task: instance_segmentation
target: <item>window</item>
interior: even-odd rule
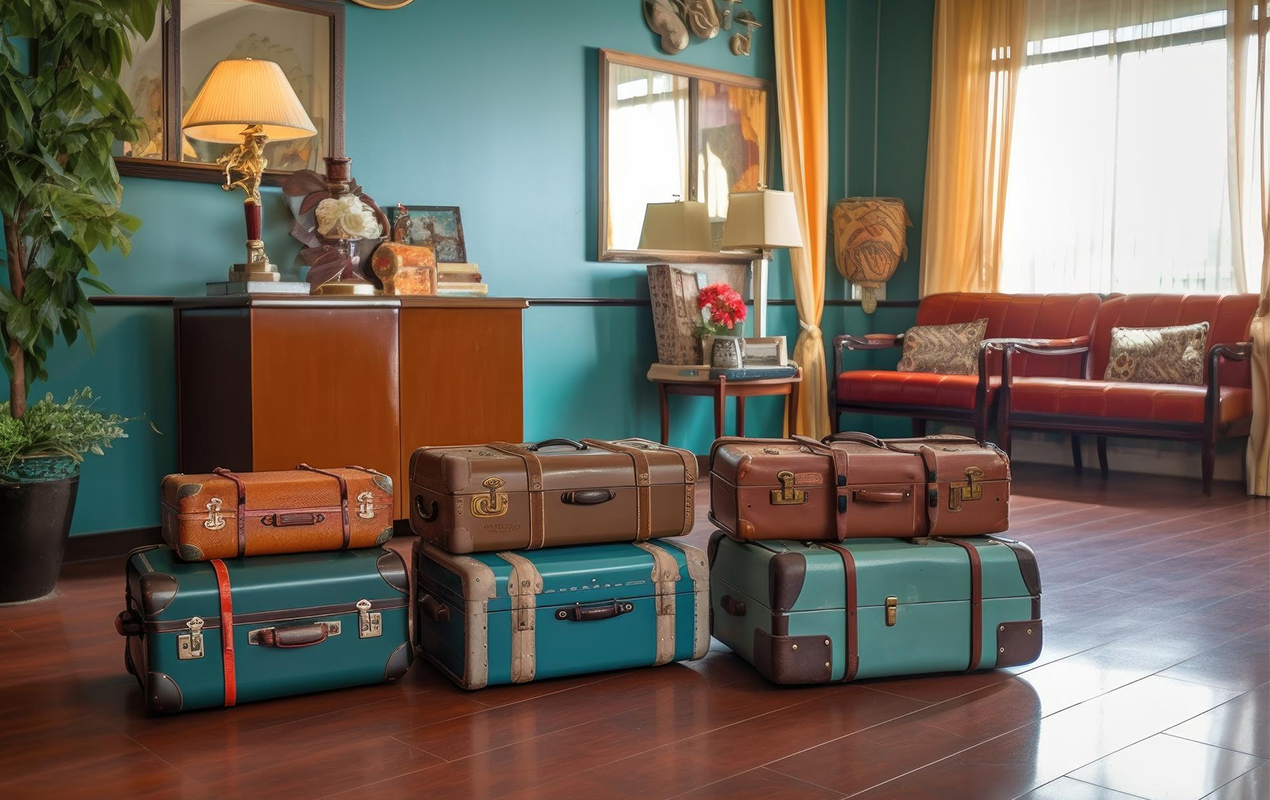
[[[1235,292],[1227,177],[1227,52],[1224,11],[1207,11],[1174,18],[1082,30],[1050,25],[1050,30],[1031,34],[1016,101],[1004,228],[1002,290],[1013,292]]]

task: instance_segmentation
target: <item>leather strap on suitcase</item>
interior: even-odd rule
[[[582,444],[612,452],[625,454],[632,458],[637,496],[637,529],[636,542],[644,542],[651,538],[652,520],[651,467],[646,453],[641,449],[620,444],[593,439],[582,439]]]
[[[500,441],[486,445],[491,449],[519,458],[522,462],[526,470],[529,508],[529,540],[525,549],[531,550],[543,547],[545,540],[545,502],[542,491],[543,483],[543,472],[540,459],[531,451],[514,444]]]
[[[215,468],[212,473],[230,479],[236,485],[237,501],[236,521],[237,529],[237,557],[244,557],[246,548],[246,487],[242,479],[230,470],[223,468]]]
[[[543,591],[543,581],[535,565],[524,556],[511,552],[498,552],[497,556],[511,565],[512,571],[507,584],[507,590],[512,606],[512,659],[510,673],[512,683],[531,682],[536,676],[536,596]]]
[[[220,636],[222,644],[224,695],[224,707],[233,707],[236,703],[236,683],[232,593],[227,568],[221,559],[214,559],[209,562],[213,568],[218,586],[220,617]]]
[[[976,671],[980,664],[982,648],[983,606],[982,571],[982,561],[977,549],[970,543],[959,539],[939,537],[933,537],[932,540],[958,546],[965,550],[969,558],[970,576],[970,648],[971,652],[967,672]]]
[[[858,618],[857,577],[854,557],[846,547],[828,543],[820,543],[825,547],[838,553],[842,558],[844,570],[844,583],[846,626],[846,663],[842,682],[851,681],[857,673],[859,664],[858,647]]]
[[[348,549],[350,544],[351,532],[349,504],[349,495],[347,481],[340,475],[312,467],[305,463],[299,463],[295,469],[309,471],[332,478],[338,482],[340,497],[342,528],[342,549]]]
[[[654,665],[666,664],[673,660],[675,649],[676,599],[676,585],[680,577],[680,571],[676,560],[673,555],[653,543],[637,542],[634,545],[649,553],[653,558],[653,567],[651,577],[655,588],[656,638],[656,655]]]

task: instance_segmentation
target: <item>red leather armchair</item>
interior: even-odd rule
[[[1014,294],[950,293],[925,297],[919,305],[916,325],[938,325],[988,319],[985,344],[981,349],[979,374],[970,376],[896,372],[892,370],[843,370],[843,351],[875,350],[895,348],[897,361],[904,334],[842,335],[834,339],[835,376],[830,388],[833,430],[838,431],[840,415],[845,412],[907,416],[912,418],[915,436],[924,434],[927,419],[973,425],[977,439],[986,440],[999,388],[1002,351],[998,339],[1024,340],[1038,346],[1085,345],[1102,298],[1096,294]],[[1015,375],[1063,377],[1080,377],[1081,355],[1035,357],[1021,350],[1013,355]]]
[[[1008,452],[1013,427],[1071,433],[1075,464],[1080,467],[1079,434],[1095,434],[1101,473],[1108,474],[1106,439],[1107,435],[1197,440],[1201,442],[1203,491],[1210,495],[1214,468],[1216,440],[1249,435],[1252,407],[1248,330],[1259,299],[1256,295],[1176,295],[1144,294],[1112,296],[1101,303],[1088,345],[1070,345],[1017,342],[1003,344],[1002,386],[998,400],[999,444]],[[1155,327],[1190,324],[1209,321],[1208,349],[1203,386],[1152,384],[1102,380],[1108,362],[1111,332],[1113,327]],[[1016,368],[1025,355],[1029,370],[1039,360],[1050,358],[1064,364],[1077,357],[1083,362],[1080,377],[1045,376],[1032,371],[1025,375]]]

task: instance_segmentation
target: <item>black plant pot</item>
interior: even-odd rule
[[[53,592],[61,567],[73,516],[78,484],[78,474],[61,480],[0,485],[0,603],[34,600]]]

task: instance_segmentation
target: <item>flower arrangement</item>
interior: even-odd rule
[[[329,197],[323,200],[316,206],[315,213],[318,233],[325,237],[335,239],[355,239],[378,238],[384,235],[383,229],[374,210],[356,194],[348,194],[341,197]]]
[[[707,310],[707,318],[698,323],[697,330],[698,336],[712,335],[717,336],[727,335],[746,319],[747,309],[743,299],[739,292],[727,284],[722,282],[705,286],[699,292],[697,300],[698,309]]]
[[[75,392],[63,403],[56,402],[51,393],[29,407],[22,419],[14,419],[9,412],[9,403],[0,403],[0,479],[19,479],[12,472],[25,460],[68,458],[77,465],[86,453],[102,455],[114,440],[128,437],[122,426],[131,419],[119,415],[102,413],[93,408],[96,400],[88,387]]]

